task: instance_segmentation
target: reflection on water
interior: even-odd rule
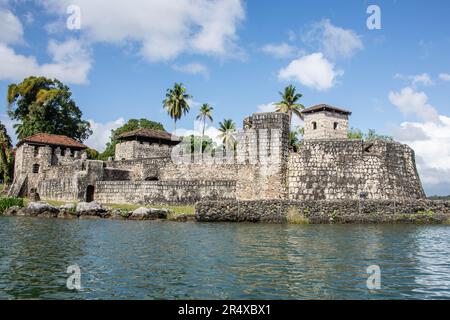
[[[450,227],[442,226],[381,225],[296,225],[175,223],[164,221],[139,222],[42,219],[1,217],[0,222],[0,298],[129,299],[374,299],[397,298],[423,299],[450,298]],[[366,267],[376,264],[382,268],[381,290],[369,291],[366,286]],[[81,266],[81,292],[66,289],[67,267],[74,264]]]

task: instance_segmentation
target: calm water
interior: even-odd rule
[[[421,299],[450,298],[450,227],[443,226],[337,225],[315,225],[213,224],[160,222],[102,221],[14,218],[0,217],[0,298],[125,299],[298,299],[312,298],[373,299],[398,298]],[[375,264],[382,268],[381,290],[369,291],[366,286],[366,267]],[[71,291],[66,288],[67,267],[74,264],[81,266],[81,291]]]

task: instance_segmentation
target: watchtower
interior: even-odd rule
[[[304,126],[304,140],[323,139],[347,139],[348,135],[348,119],[352,112],[346,110],[324,104],[313,106],[302,111],[304,118],[305,125]]]

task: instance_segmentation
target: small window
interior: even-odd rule
[[[34,146],[34,157],[37,157],[39,153],[39,146]]]
[[[38,164],[33,164],[32,171],[34,173],[39,173],[39,171],[40,165]]]
[[[317,123],[316,122],[312,122],[313,130],[316,130],[317,128]]]
[[[70,157],[74,157],[75,155],[75,151],[71,149],[70,152]]]
[[[338,122],[334,122],[333,128],[335,129],[333,130],[337,130],[338,126]]]
[[[65,149],[61,149],[60,155],[63,156],[65,156]]]

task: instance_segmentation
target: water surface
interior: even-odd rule
[[[0,217],[0,298],[7,299],[245,299],[425,299],[450,298],[450,226],[380,225],[285,225],[221,223],[179,223],[163,221],[148,221],[70,220],[10,217]],[[67,266],[77,264],[81,269],[81,291],[73,291],[66,288]],[[379,265],[381,269],[381,290],[368,290],[366,284],[367,277],[366,268],[371,265]]]

